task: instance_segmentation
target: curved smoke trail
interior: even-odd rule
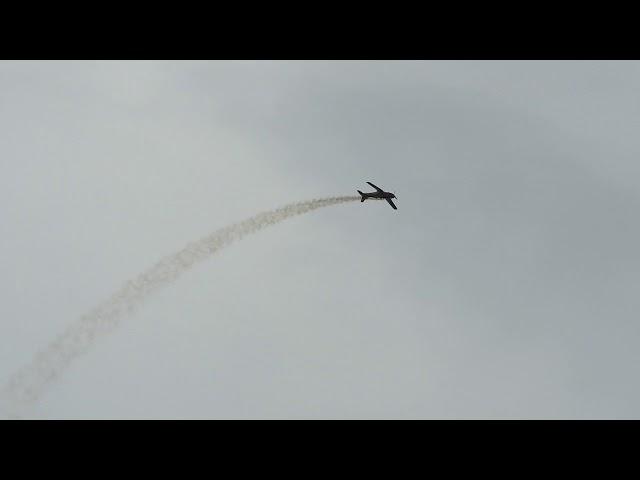
[[[178,252],[164,258],[147,270],[128,282],[106,301],[84,315],[75,323],[70,326],[55,340],[37,354],[32,362],[16,373],[4,388],[1,396],[5,399],[10,417],[18,417],[18,413],[37,401],[49,386],[66,368],[75,358],[88,351],[95,341],[112,330],[125,318],[135,311],[151,293],[175,280],[179,275],[224,247],[250,234],[291,217],[324,207],[361,199],[357,196],[342,196],[307,201],[288,205],[278,209],[262,213],[236,224],[219,230],[187,246]]]

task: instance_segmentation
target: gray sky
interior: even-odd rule
[[[640,62],[344,62],[0,62],[0,379],[1,383],[72,322],[160,258],[223,226],[290,202],[368,190],[367,179],[398,194],[398,212],[379,202],[351,203],[320,210],[257,233],[219,252],[149,299],[144,307],[72,365],[28,416],[36,418],[639,418],[640,256],[640,162]]]

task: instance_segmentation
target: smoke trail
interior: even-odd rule
[[[88,351],[97,339],[111,331],[125,318],[136,310],[151,293],[175,280],[179,275],[224,247],[250,234],[291,217],[324,207],[359,200],[359,196],[342,196],[307,201],[288,205],[278,209],[262,213],[236,224],[219,230],[187,246],[178,252],[162,259],[149,269],[128,282],[106,301],[84,315],[75,323],[70,326],[55,340],[37,354],[32,362],[16,373],[4,388],[1,396],[5,399],[10,417],[18,417],[18,412],[36,402],[46,390],[75,358]]]

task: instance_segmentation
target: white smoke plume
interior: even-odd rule
[[[147,298],[151,293],[172,282],[180,275],[194,265],[204,260],[219,250],[246,236],[291,217],[324,207],[359,200],[360,196],[343,196],[318,199],[291,204],[275,210],[261,213],[244,221],[219,230],[187,246],[178,252],[164,258],[147,270],[128,282],[107,300],[81,317],[78,321],[71,325],[56,339],[37,354],[32,362],[16,373],[2,390],[0,397],[6,404],[7,416],[11,418],[20,418],[22,412],[38,400],[44,393],[49,385],[56,380],[73,360],[90,349],[97,340],[117,327],[121,321],[133,313]]]

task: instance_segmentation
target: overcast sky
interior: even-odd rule
[[[397,193],[397,212],[382,202],[348,203],[293,218],[224,249],[150,298],[141,309],[74,363],[28,415],[33,418],[640,418],[640,307],[640,62],[310,62],[1,62],[0,76],[0,383],[63,330],[156,260],[223,226],[291,202],[369,190],[366,180]]]

